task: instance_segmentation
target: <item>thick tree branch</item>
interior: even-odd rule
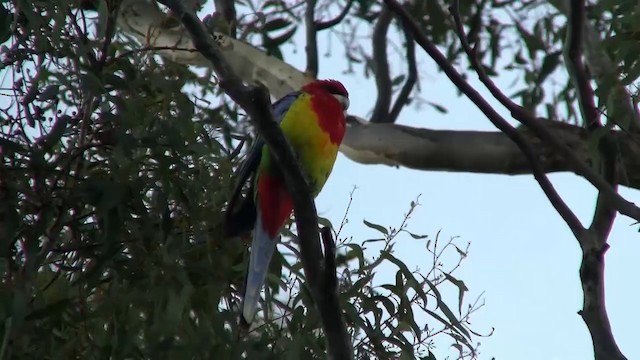
[[[315,20],[315,12],[316,0],[306,0],[305,19],[306,39],[305,50],[306,48],[307,62],[306,73],[309,77],[316,78],[319,70],[317,39],[317,32]]]
[[[577,172],[596,187],[621,213],[640,221],[640,208],[620,196],[607,182],[585,163],[581,161],[573,151],[554,138],[542,120],[538,119],[521,107],[511,101],[493,82],[481,68],[481,71],[477,71],[480,79],[494,97],[502,104],[509,109],[514,119],[519,121],[530,129],[545,142],[548,143],[562,155],[567,157]],[[488,118],[493,119],[501,118],[473,87],[469,85],[448,61],[444,55],[437,49],[421,31],[419,27],[412,19],[405,9],[394,0],[385,0],[386,4],[404,20],[410,23],[415,39],[435,61],[455,85],[483,111]]]
[[[600,159],[599,163],[601,172],[607,182],[617,191],[618,180],[617,173],[617,150],[614,142],[610,134],[598,134],[594,131],[603,129],[599,112],[595,103],[595,95],[583,59],[583,32],[587,21],[585,3],[581,0],[572,0],[565,49],[566,64],[570,78],[576,90],[584,123],[590,134],[599,144]],[[617,212],[607,202],[605,197],[599,192],[597,204],[590,230],[596,232],[601,243],[600,247],[604,244],[612,227]]]
[[[449,63],[445,57],[420,29],[410,15],[396,2],[392,0],[385,0],[385,2],[407,25],[411,29],[416,40],[421,47],[433,58],[452,81],[487,117],[495,126],[506,134],[520,149],[530,163],[534,176],[554,207],[561,215],[576,236],[580,236],[584,229],[577,218],[560,197],[545,174],[531,147],[523,136],[499,114],[492,107]],[[463,31],[459,34],[463,42],[463,46],[469,47]],[[472,63],[477,63],[475,54],[469,54]]]
[[[375,76],[377,91],[377,97],[371,118],[372,123],[388,122],[389,109],[391,105],[392,91],[392,86],[387,55],[387,35],[390,24],[393,18],[393,13],[385,6],[380,13],[373,31],[372,40],[373,57],[372,59],[373,69]]]
[[[273,119],[268,92],[263,88],[245,85],[225,60],[221,51],[200,20],[186,9],[180,0],[157,0],[170,9],[179,18],[192,39],[195,48],[210,61],[220,80],[220,87],[241,107],[246,111],[266,143],[283,172],[287,186],[292,196],[302,262],[308,284],[321,317],[327,342],[328,353],[332,359],[352,359],[353,355],[336,292],[326,291],[322,263],[323,258],[318,229],[317,214],[309,187],[290,145]],[[322,303],[330,299],[333,304]]]
[[[604,253],[608,247],[607,239],[617,213],[609,204],[602,191],[599,191],[594,217],[588,232],[578,239],[583,253],[582,262],[580,271],[583,291],[583,309],[580,313],[590,332],[596,360],[613,359],[626,359],[619,349],[612,332],[605,304],[604,272]],[[584,123],[592,137],[596,136],[599,145],[601,172],[606,180],[617,190],[616,168],[617,164],[617,150],[609,134],[599,135],[594,132],[603,129],[598,110],[595,103],[595,96],[583,60],[583,32],[586,20],[585,0],[572,0],[565,49],[565,55],[568,72],[571,80],[576,90]]]
[[[351,8],[354,2],[354,0],[348,0],[347,3],[339,15],[332,19],[327,21],[322,22],[318,22],[315,24],[316,30],[317,31],[321,31],[332,27],[338,24],[343,21],[346,16]]]

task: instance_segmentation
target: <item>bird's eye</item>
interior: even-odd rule
[[[345,111],[349,108],[350,103],[348,97],[342,96],[344,95],[333,94],[333,95],[339,102],[342,106]]]

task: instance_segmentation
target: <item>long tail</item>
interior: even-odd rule
[[[242,317],[246,324],[250,324],[256,313],[260,292],[265,282],[270,262],[277,244],[277,238],[271,238],[263,227],[260,211],[258,209],[256,222],[253,233],[253,239],[250,251],[250,258],[242,307]]]

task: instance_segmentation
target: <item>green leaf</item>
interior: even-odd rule
[[[562,51],[557,51],[546,55],[544,59],[539,73],[537,78],[535,83],[540,84],[556,69],[559,64],[561,59]]]
[[[529,52],[531,58],[535,59],[537,51],[545,50],[545,45],[543,41],[539,38],[531,33],[523,27],[520,23],[516,21],[516,27]]]
[[[395,87],[401,85],[404,81],[406,77],[406,75],[402,74],[397,76],[391,81],[391,85]]]
[[[4,7],[0,5],[0,43],[4,43],[9,39],[11,35],[11,31],[12,15],[10,11]]]
[[[405,263],[398,259],[390,253],[382,253],[381,257],[393,263],[399,268],[399,272],[403,272],[402,273],[406,279],[406,284],[414,289],[418,295],[423,301],[426,304],[428,300],[427,296],[419,282],[415,279],[414,275],[408,268]]]
[[[418,239],[416,240],[424,239],[428,237],[428,235],[418,235],[405,230],[413,239]]]
[[[388,230],[384,227],[380,225],[376,224],[370,222],[365,219],[363,222],[368,227],[378,231],[387,236],[389,235],[389,234]]]
[[[291,21],[287,20],[283,18],[277,18],[272,20],[265,23],[263,27],[263,31],[270,32],[270,31],[274,31],[282,29],[291,25]]]
[[[463,301],[464,293],[469,290],[468,289],[463,281],[457,279],[451,275],[445,272],[444,274],[445,278],[453,284],[458,287],[459,291],[459,312],[461,315],[461,309]]]
[[[437,111],[443,114],[444,114],[448,113],[448,109],[442,105],[439,104],[434,102],[428,101],[426,102]]]
[[[442,312],[448,320],[450,325],[452,329],[467,337],[465,339],[470,338],[469,332],[460,322],[449,308],[443,301],[440,293],[432,282],[425,278],[425,283],[430,287],[434,294],[437,302],[437,306]]]

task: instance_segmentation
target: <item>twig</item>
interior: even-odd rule
[[[388,122],[389,109],[391,104],[392,90],[392,85],[390,77],[389,66],[387,55],[387,35],[390,24],[394,14],[386,7],[381,11],[374,28],[372,38],[373,60],[373,69],[375,76],[377,91],[377,98],[370,121],[374,123]]]
[[[348,0],[347,3],[343,9],[340,14],[333,19],[327,21],[321,22],[316,22],[315,27],[316,31],[321,31],[332,27],[342,22],[348,13],[354,2],[354,0]]]
[[[318,59],[317,32],[315,20],[315,12],[316,0],[306,0],[305,18],[306,40],[305,51],[306,49],[307,61],[306,74],[312,78],[316,78],[318,73],[319,67]]]
[[[553,136],[543,121],[537,118],[518,105],[513,102],[504,94],[499,89],[481,67],[476,71],[481,81],[495,98],[510,111],[513,118],[519,121],[534,132],[542,141],[548,143],[570,162],[575,172],[583,177],[604,194],[604,198],[612,204],[619,212],[632,218],[640,221],[640,208],[622,197],[609,185],[605,179],[598,174],[579,158],[575,152]],[[386,4],[396,12],[401,18],[409,23],[418,44],[431,56],[450,79],[467,97],[487,115],[490,120],[499,118],[504,120],[482,97],[472,86],[468,84],[449,62],[443,54],[429,40],[405,9],[394,0],[384,0]],[[493,113],[490,117],[488,113]]]
[[[327,343],[328,354],[331,359],[352,359],[353,355],[336,292],[325,292],[323,279],[325,272],[322,268],[322,253],[318,228],[317,213],[310,191],[291,146],[273,119],[268,92],[264,87],[246,86],[228,64],[204,25],[196,16],[186,10],[182,2],[178,0],[157,0],[168,7],[179,18],[191,37],[195,48],[210,61],[220,80],[219,85],[230,98],[246,111],[270,150],[282,171],[293,202],[296,225],[298,232],[301,259],[308,284],[320,314]]]

